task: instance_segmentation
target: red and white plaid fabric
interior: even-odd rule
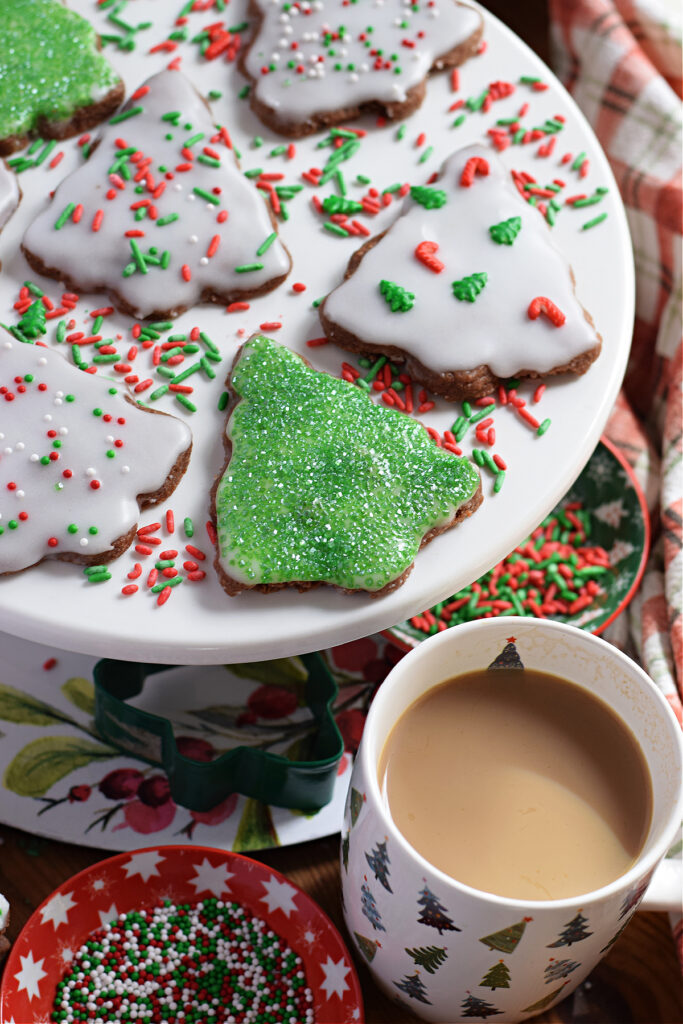
[[[667,0],[549,0],[554,68],[591,123],[609,159],[625,205],[633,241],[636,272],[636,316],[632,349],[623,389],[607,427],[607,433],[629,459],[646,491],[653,524],[653,546],[641,587],[628,612],[604,636],[639,659],[681,719],[683,687],[682,550],[683,480],[682,440],[683,418],[681,242],[683,194],[681,171],[681,4]],[[682,959],[683,922],[679,913],[671,916]]]

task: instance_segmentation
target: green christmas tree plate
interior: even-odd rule
[[[650,525],[645,496],[628,462],[604,436],[577,481],[546,519],[507,558],[475,582],[439,604],[386,631],[387,636],[404,648],[411,648],[427,636],[465,621],[500,615],[522,615],[553,618],[599,634],[626,608],[638,588],[648,555],[650,536]]]

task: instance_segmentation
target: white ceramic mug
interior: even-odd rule
[[[675,839],[683,811],[683,756],[680,728],[668,704],[651,680],[637,665],[608,643],[573,627],[550,621],[508,617],[463,624],[426,640],[402,659],[382,684],[371,707],[353,771],[342,834],[342,883],[345,920],[358,954],[366,960],[377,984],[390,996],[427,1021],[456,1022],[499,1016],[505,1022],[525,1020],[565,997],[581,983],[614,942],[635,912],[655,869]],[[649,833],[636,863],[618,879],[590,893],[563,900],[532,901],[502,897],[471,888],[435,868],[411,846],[394,825],[380,793],[376,767],[386,739],[401,714],[431,687],[466,672],[486,668],[512,638],[526,668],[565,677],[603,699],[632,731],[642,748],[652,780],[653,810]]]

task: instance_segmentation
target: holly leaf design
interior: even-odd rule
[[[487,283],[488,276],[486,272],[476,272],[452,283],[453,294],[458,300],[472,303],[481,292]]]
[[[281,844],[272,819],[272,815],[269,806],[252,798],[247,798],[242,813],[235,838],[232,847],[233,852],[244,852],[275,847]]]
[[[267,685],[274,685],[294,690],[298,694],[303,693],[308,677],[308,673],[300,658],[294,657],[290,658],[282,658],[265,661],[232,665],[225,666],[228,672],[240,678],[251,679]]]
[[[83,711],[90,715],[94,714],[95,706],[95,693],[93,683],[88,679],[81,677],[74,677],[67,680],[61,687],[62,692],[70,702]]]
[[[447,195],[445,191],[427,186],[413,186],[410,190],[410,194],[412,199],[427,209],[438,209],[444,206],[447,201]]]
[[[0,719],[17,724],[43,726],[51,725],[57,722],[69,721],[68,717],[64,716],[54,707],[30,695],[5,684],[0,684]]]
[[[489,227],[489,232],[493,240],[499,244],[512,245],[521,229],[522,224],[521,217],[515,216]]]
[[[406,312],[412,309],[414,305],[415,295],[396,283],[386,280],[382,280],[379,287],[381,293],[390,307],[392,312]]]
[[[119,751],[114,748],[90,742],[77,737],[59,736],[50,736],[37,739],[26,745],[12,760],[6,768],[3,778],[5,787],[18,795],[33,798],[43,796],[57,782],[74,771],[87,765],[93,761],[110,759],[119,755]]]

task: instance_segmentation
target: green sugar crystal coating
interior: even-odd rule
[[[458,508],[475,494],[480,478],[471,463],[436,446],[420,423],[396,410],[373,404],[367,394],[353,385],[311,368],[297,354],[265,337],[256,335],[245,344],[231,374],[231,385],[238,399],[225,429],[233,451],[216,491],[216,512],[219,557],[224,573],[248,585],[321,581],[352,589],[377,591],[403,574],[412,563],[426,532],[449,522]]]
[[[101,98],[118,83],[119,77],[109,63],[97,50],[97,36],[91,25],[82,17],[64,7],[59,0],[2,0],[0,7],[2,14],[0,34],[0,139],[23,135],[35,129],[41,116],[51,121],[68,120],[77,109],[91,104]]]

